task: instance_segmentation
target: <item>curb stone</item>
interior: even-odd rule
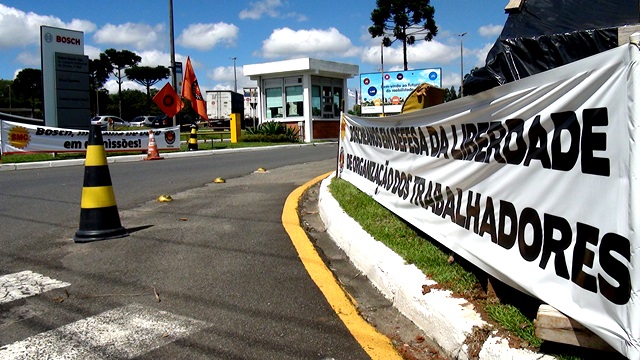
[[[434,286],[436,282],[429,279],[414,265],[406,264],[403,259],[363,230],[358,223],[346,214],[329,192],[328,186],[335,173],[321,182],[318,203],[320,216],[330,237],[346,254],[351,261],[394,306],[430,337],[451,357],[457,359],[469,359],[469,347],[465,343],[467,336],[471,335],[475,327],[485,329],[489,326],[471,304],[462,299],[453,297],[451,291],[435,289],[426,294],[422,294],[423,285]],[[484,342],[478,356],[479,360],[508,359],[556,359],[554,357],[537,353],[527,350],[510,348],[506,339],[491,334]]]
[[[180,151],[164,152],[159,155],[165,158],[177,158],[197,156],[203,156],[230,153],[241,152],[258,151],[267,148],[289,147],[318,146],[324,144],[335,144],[335,142],[323,142],[321,143],[289,144],[259,147],[251,147],[227,149],[219,149],[192,151]],[[15,163],[0,163],[0,172],[5,171],[24,170],[84,165],[85,158],[78,159],[54,160],[33,162]],[[134,155],[110,156],[107,153],[107,164],[115,163],[141,161],[148,156],[146,154]]]

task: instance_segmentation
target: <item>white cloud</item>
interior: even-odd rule
[[[14,72],[12,79],[15,80],[18,74],[23,70],[25,69],[19,68],[21,69],[16,69]]]
[[[495,25],[491,24],[489,25],[483,26],[479,28],[478,33],[483,37],[494,38],[501,34],[503,27],[502,25]]]
[[[234,46],[238,37],[239,29],[236,25],[220,22],[213,24],[193,24],[184,29],[178,40],[181,45],[190,48],[194,48],[200,50],[209,50],[216,46],[219,43],[224,43],[228,46]]]
[[[335,28],[330,28],[327,30],[320,30],[316,29],[295,31],[289,28],[281,28],[273,31],[269,38],[264,41],[260,54],[266,58],[274,58],[281,57],[285,58],[304,57],[346,57],[355,56],[360,53],[360,49],[356,48],[347,37],[343,35]]]
[[[75,19],[67,23],[56,17],[39,15],[32,12],[26,13],[20,10],[0,4],[0,36],[0,49],[4,48],[23,47],[26,45],[39,45],[40,33],[40,26],[43,25],[81,31],[85,33],[95,31],[96,25],[90,21]]]
[[[465,66],[465,68],[481,67],[485,66],[486,58],[489,52],[494,44],[492,43],[487,43],[481,48],[476,50],[470,51],[469,55],[475,57],[475,62],[470,63],[471,66]],[[465,55],[465,62],[467,62],[467,55]]]
[[[90,21],[86,20],[76,19],[72,19],[73,20],[65,25],[64,26],[68,29],[75,30],[84,32],[85,34],[94,32],[97,28],[96,24]]]
[[[91,59],[98,59],[100,54],[102,51],[101,49],[90,45],[86,45],[85,43],[84,50],[84,54],[88,56]]]
[[[212,89],[213,90],[234,90],[234,82],[233,65],[229,66],[217,67],[207,72],[207,78],[216,82]],[[248,76],[244,76],[242,66],[236,66],[236,78],[238,91],[241,92],[243,87],[253,87],[257,86],[255,81],[250,80]]]
[[[122,83],[122,90],[138,90],[144,92],[146,95],[146,88],[143,86],[132,81],[126,80]],[[118,85],[115,79],[110,79],[104,84],[103,88],[107,90],[111,94],[118,94]]]
[[[138,23],[127,23],[119,25],[107,24],[100,29],[94,34],[93,39],[97,44],[104,44],[122,47],[132,47],[137,50],[143,50],[156,48],[160,44],[164,44],[164,25],[160,24],[154,26]]]
[[[432,67],[438,65],[446,65],[459,58],[459,47],[446,45],[435,40],[429,42],[423,41],[417,42],[413,45],[407,47],[407,59],[409,68],[418,68],[424,66]],[[404,61],[402,45],[400,44],[394,46],[384,48],[384,66],[385,70],[402,70]],[[379,66],[381,59],[380,53],[381,45],[370,47],[364,51],[361,57],[362,62]]]
[[[142,66],[146,66],[153,67],[160,66],[170,67],[170,54],[157,50],[149,50],[136,53],[142,58],[141,62],[137,65]]]
[[[233,66],[220,66],[222,67],[217,67],[207,72],[207,77],[215,81],[230,82],[234,82],[234,73]],[[236,66],[236,78],[242,76],[242,67]]]
[[[41,65],[40,50],[39,52],[39,48],[37,51],[23,51],[19,53],[16,60],[21,64],[29,68],[35,68],[40,69]]]
[[[251,19],[255,20],[259,19],[264,15],[272,17],[279,16],[276,8],[282,5],[281,0],[264,0],[262,1],[252,2],[249,4],[250,8],[242,10],[239,15],[240,19]]]
[[[249,8],[242,10],[239,14],[239,18],[243,20],[246,19],[258,20],[264,16],[268,16],[272,18],[292,18],[300,22],[308,20],[305,15],[294,12],[282,13],[277,9],[283,5],[282,1],[278,0],[263,0],[249,3]]]
[[[213,90],[234,90],[234,73],[233,65],[227,66],[219,66],[208,70],[204,78],[198,78],[202,92]],[[250,80],[248,76],[244,76],[242,66],[238,65],[236,67],[236,79],[238,92],[242,92],[242,87],[253,87],[257,86],[255,81]]]
[[[460,75],[459,73],[445,73],[442,79],[442,87],[448,89],[452,86],[453,86],[456,91],[457,92],[461,84]]]
[[[228,83],[219,83],[215,85],[214,85],[213,89],[210,90],[233,90],[233,85],[231,85]]]

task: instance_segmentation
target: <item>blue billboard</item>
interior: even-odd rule
[[[400,113],[404,102],[408,95],[420,84],[425,83],[440,88],[442,87],[442,72],[441,68],[428,68],[403,71],[394,71],[384,72],[384,78],[380,72],[374,73],[366,73],[360,74],[360,78],[361,110],[362,114]]]

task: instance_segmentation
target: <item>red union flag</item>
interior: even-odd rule
[[[176,115],[183,107],[183,103],[176,92],[174,90],[170,83],[166,83],[164,87],[154,96],[153,100],[158,106],[168,117],[172,117]]]
[[[186,62],[183,85],[182,90],[182,97],[187,99],[191,101],[191,105],[196,112],[204,119],[207,120],[206,104],[199,87],[198,82],[191,64],[189,56]]]

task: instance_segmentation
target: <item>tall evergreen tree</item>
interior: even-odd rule
[[[89,59],[89,78],[92,104],[91,105],[95,115],[99,115],[99,90],[102,89],[108,79],[110,74],[113,70],[113,66],[103,53],[98,59]]]
[[[118,84],[118,90],[119,116],[122,117],[122,84],[126,75],[123,73],[125,69],[135,66],[141,61],[141,57],[134,53],[128,50],[123,50],[119,51],[112,48],[105,50],[105,52],[100,54],[100,59],[103,61],[107,61],[113,66],[111,73],[115,77]]]
[[[169,68],[162,66],[153,67],[143,66],[134,66],[125,70],[126,76],[131,80],[145,87],[147,96],[147,113],[150,113],[151,105],[151,98],[150,91],[151,87],[160,81],[169,77],[170,73]]]
[[[446,102],[454,100],[458,98],[458,96],[457,94],[454,86],[452,86],[448,89],[445,88],[444,102]]]
[[[34,117],[36,107],[37,108],[42,111],[43,95],[42,70],[38,69],[27,68],[20,71],[16,76],[11,87],[16,98],[23,101],[28,100],[31,108],[31,117]]]
[[[425,41],[431,41],[438,31],[434,18],[435,8],[430,5],[430,0],[376,0],[377,8],[372,11],[371,16],[373,26],[369,27],[369,32],[373,38],[379,37],[383,37],[382,43],[386,47],[390,46],[395,40],[399,40],[403,43],[404,71],[408,70],[407,49],[407,45],[413,45],[416,40],[416,36],[422,37]],[[388,36],[393,36],[393,42]]]

